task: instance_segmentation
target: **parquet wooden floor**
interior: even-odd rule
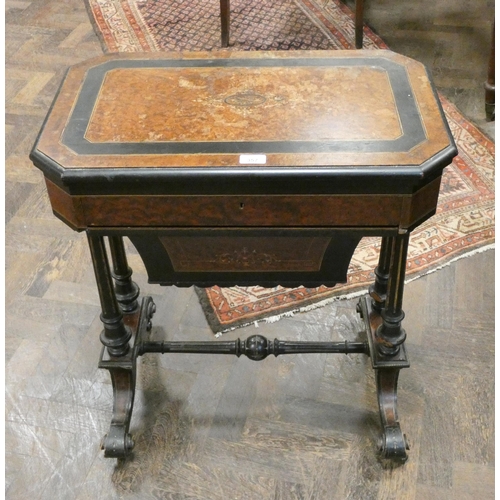
[[[6,378],[6,497],[10,499],[286,499],[490,499],[494,490],[494,254],[490,251],[473,256],[409,284],[405,293],[406,326],[411,368],[402,373],[399,396],[401,423],[411,442],[411,458],[403,468],[385,469],[373,456],[379,429],[373,374],[368,360],[362,356],[315,355],[291,356],[255,363],[247,359],[196,355],[144,356],[140,363],[137,395],[132,427],[137,442],[134,460],[121,465],[102,456],[98,443],[108,428],[111,411],[111,389],[108,374],[97,369],[100,328],[98,299],[85,239],[52,216],[40,173],[33,168],[27,156],[67,66],[102,53],[81,0],[6,0]],[[491,135],[495,125],[484,122],[482,104],[493,2],[489,0],[435,2],[428,0],[395,3],[387,0],[367,0],[367,20],[393,49],[431,63],[439,88]],[[148,286],[144,269],[135,253],[130,262],[142,291],[153,296],[158,305],[153,334],[169,338],[210,339],[211,335],[193,290]],[[259,328],[267,337],[322,340],[352,338],[361,327],[352,302],[342,302]],[[255,330],[254,326],[228,334],[228,338],[246,337]]]

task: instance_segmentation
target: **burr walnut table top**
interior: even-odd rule
[[[391,219],[372,220],[374,225],[396,225],[402,212],[398,201],[389,206],[384,196],[419,195],[426,205],[411,208],[423,213],[404,215],[407,227],[436,207],[439,176],[457,152],[424,65],[389,51],[353,51],[320,51],[124,54],[100,57],[70,68],[32,152],[32,161],[44,172],[54,211],[77,229],[90,226],[131,225],[133,221],[120,218],[120,207],[111,208],[118,216],[114,220],[102,218],[102,206],[94,196],[150,196],[287,195],[364,196],[361,206],[365,212],[395,211]],[[310,200],[292,206],[275,204],[266,208],[268,225],[294,224],[280,215],[309,205]],[[324,210],[342,212],[355,198],[332,199],[316,199]],[[201,209],[194,200],[176,199],[185,213]],[[136,199],[150,215],[160,199]],[[229,225],[266,225],[258,218],[230,221]],[[361,219],[339,219],[329,224],[358,225]],[[312,216],[305,225],[324,225],[324,219]],[[188,219],[185,223],[176,219],[175,225],[193,225]],[[215,225],[209,216],[202,224]],[[379,201],[365,197],[380,194]],[[165,219],[152,224],[172,223]]]

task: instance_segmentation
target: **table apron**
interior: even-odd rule
[[[254,286],[273,287],[279,285],[291,287],[301,286],[316,287],[321,285],[330,286],[347,281],[347,273],[353,254],[361,239],[366,236],[395,236],[398,228],[314,228],[196,228],[182,229],[160,228],[101,228],[88,230],[89,234],[105,236],[125,236],[129,238],[142,258],[148,274],[149,282],[164,285],[189,286],[193,285],[204,286]],[[367,273],[377,264],[378,254],[362,256],[374,262],[368,262]]]
[[[70,226],[80,230],[90,227],[374,227],[384,226],[406,228],[412,228],[435,213],[441,180],[440,176],[412,194],[397,194],[269,195],[71,195],[47,179],[47,188],[54,212]]]

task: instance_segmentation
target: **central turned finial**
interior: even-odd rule
[[[246,355],[250,359],[257,361],[265,359],[270,353],[268,346],[268,340],[264,337],[260,335],[254,335],[249,337],[244,341],[242,343],[242,353]]]

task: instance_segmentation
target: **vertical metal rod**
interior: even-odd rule
[[[101,342],[107,347],[108,351],[111,356],[123,356],[128,352],[129,348],[128,342],[132,334],[131,330],[124,325],[123,318],[114,291],[112,278],[103,237],[101,236],[95,236],[87,233],[89,245],[93,263],[97,286],[99,294],[102,312],[101,317],[104,327],[100,337]]]

